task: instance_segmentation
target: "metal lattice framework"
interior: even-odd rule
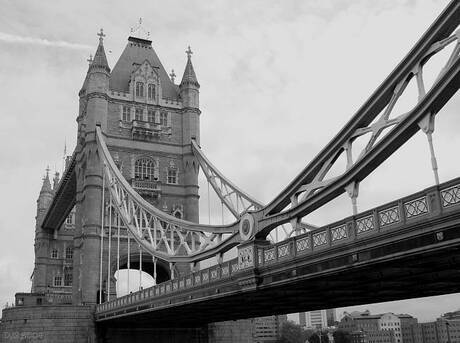
[[[243,214],[249,211],[257,211],[263,209],[264,205],[253,197],[239,188],[220,172],[209,160],[198,145],[195,140],[192,140],[192,150],[207,180],[211,185],[219,198],[226,207],[233,215],[238,220]],[[299,222],[291,226],[281,225],[279,228],[282,234],[283,238],[288,238],[299,233],[304,233],[318,227],[313,225]],[[270,238],[272,242],[278,241],[277,235],[270,233]]]
[[[172,263],[181,262],[192,263],[218,255],[230,249],[241,241],[238,234],[238,223],[220,226],[202,225],[182,220],[167,214],[153,206],[145,200],[136,192],[132,188],[117,168],[104,141],[104,138],[99,127],[96,128],[97,135],[98,149],[104,169],[104,176],[105,184],[109,191],[112,205],[136,242],[151,255]]]
[[[192,150],[200,165],[207,180],[212,186],[218,196],[232,214],[237,218],[241,217],[241,215],[250,210],[261,210],[264,206],[263,204],[239,188],[227,178],[208,160],[194,139],[192,142]]]
[[[365,178],[395,151],[412,137],[420,128],[427,136],[431,155],[432,165],[436,183],[439,183],[432,139],[435,115],[459,88],[460,63],[459,59],[460,47],[460,31],[457,27],[460,23],[460,2],[452,1],[410,52],[361,108],[335,137],[277,197],[263,209],[258,229],[259,235],[263,237],[280,224],[298,220],[345,192],[349,194],[352,200],[354,214],[357,212],[356,199],[358,195],[359,183]],[[423,75],[424,68],[431,58],[453,44],[453,49],[445,64],[441,68],[436,79],[431,86],[426,85]],[[415,82],[418,94],[418,100],[409,111],[402,113],[394,113],[397,104],[411,82]],[[328,177],[328,173],[334,166],[343,153],[346,159],[346,169],[334,177]],[[363,148],[355,147],[353,143],[369,134]]]

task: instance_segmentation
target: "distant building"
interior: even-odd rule
[[[281,315],[277,316],[275,315],[273,316],[261,317],[255,318],[253,323],[254,327],[253,334],[254,339],[253,342],[256,343],[262,343],[277,342],[280,336],[280,330],[283,323],[287,321],[287,315]]]
[[[276,343],[280,337],[282,324],[287,321],[287,315],[273,315],[275,316],[257,317],[257,318],[220,322],[209,324],[209,343],[215,343],[233,342],[244,343]]]
[[[352,333],[363,332],[365,337],[363,338],[366,343],[417,343],[421,336],[421,332],[418,328],[417,323],[417,319],[407,314],[400,314],[388,313],[372,315],[369,311],[359,312],[346,313],[338,325],[339,329]]]
[[[453,343],[460,343],[460,310],[457,311],[446,313],[435,321],[424,323],[418,324],[421,338],[420,338],[419,342],[424,343],[442,343],[446,342]]]
[[[296,313],[288,315],[288,318],[301,326],[305,328],[322,329],[329,327],[334,326],[336,322],[336,309],[328,309],[326,310],[317,310],[313,311]]]
[[[362,331],[353,331],[355,332],[350,332],[351,343],[366,343],[368,342],[367,337],[367,335]]]

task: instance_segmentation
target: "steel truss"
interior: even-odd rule
[[[172,263],[181,262],[194,263],[223,253],[241,242],[238,232],[238,223],[220,226],[202,225],[182,220],[167,214],[153,206],[145,200],[130,186],[116,166],[105,143],[100,127],[96,127],[96,134],[99,153],[104,171],[105,186],[110,192],[114,209],[135,240],[142,248],[153,256]]]
[[[460,23],[460,2],[452,1],[410,52],[338,134],[332,140],[278,196],[260,212],[258,224],[258,235],[263,237],[280,224],[298,220],[345,192],[352,198],[353,212],[357,212],[356,199],[358,195],[359,183],[365,178],[395,151],[413,136],[420,129],[427,134],[430,150],[435,182],[439,183],[432,139],[435,115],[453,95],[458,90],[460,82],[460,63],[459,59],[460,47],[460,30],[457,29]],[[428,88],[423,79],[423,69],[429,59],[450,45],[455,45],[446,63],[441,69],[434,83]],[[407,113],[393,113],[396,106],[411,80],[416,82],[419,100]],[[328,178],[328,173],[343,153],[346,159],[346,168],[337,176]],[[353,157],[353,145],[358,138],[370,134],[365,146]]]
[[[207,180],[212,186],[218,196],[228,209],[236,218],[240,218],[245,212],[252,210],[261,210],[264,206],[263,204],[239,188],[227,178],[208,160],[194,139],[192,141],[192,150]]]

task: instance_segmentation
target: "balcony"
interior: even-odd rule
[[[136,191],[138,193],[141,195],[146,195],[157,198],[161,192],[161,187],[159,183],[159,181],[151,180],[147,180],[133,179],[132,182],[132,186]]]
[[[161,124],[145,121],[137,120],[133,120],[131,130],[133,139],[144,140],[148,140],[157,139],[161,136],[169,136],[173,133],[171,127],[162,126]]]
[[[150,140],[156,138],[158,138],[162,130],[162,129],[161,125],[150,122],[138,120],[133,120],[132,122],[132,126],[131,130],[133,139]]]

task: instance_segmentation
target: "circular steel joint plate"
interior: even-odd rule
[[[239,232],[240,236],[243,241],[246,241],[250,239],[254,236],[254,219],[252,215],[248,213],[247,213],[242,216],[242,217],[239,224]]]

